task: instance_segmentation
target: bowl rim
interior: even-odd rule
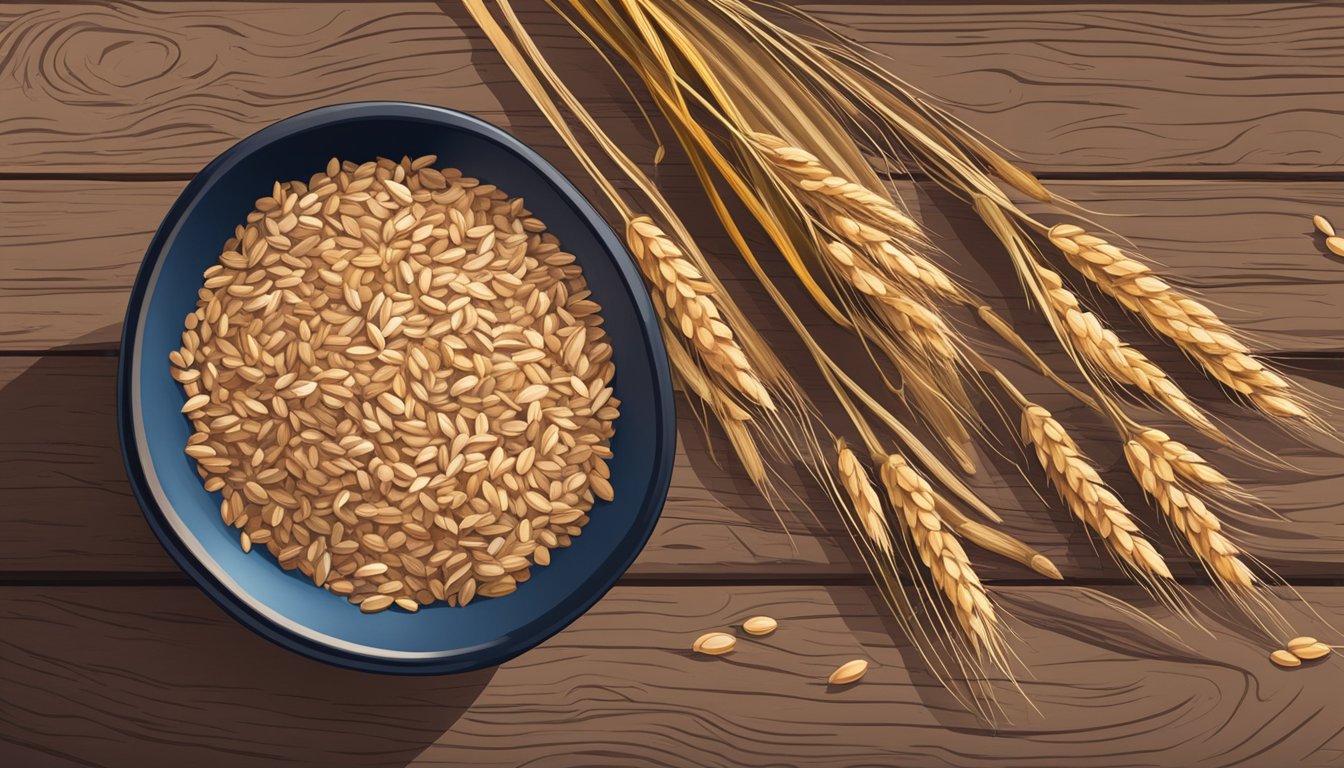
[[[392,101],[364,101],[320,107],[277,121],[227,148],[203,168],[178,195],[151,240],[131,291],[121,335],[116,394],[119,445],[134,494],[152,530],[169,555],[210,598],[240,623],[273,642],[308,657],[347,668],[397,674],[439,674],[468,671],[501,664],[554,636],[597,603],[621,578],[645,546],[659,518],[669,488],[676,443],[676,419],[669,365],[656,314],[633,258],[607,222],[573,184],[535,150],[506,131],[468,113],[430,105]],[[427,122],[449,129],[472,133],[520,157],[558,191],[610,256],[639,318],[641,344],[653,372],[654,390],[640,395],[652,399],[656,422],[645,438],[654,442],[654,470],[639,505],[632,505],[637,521],[621,544],[628,545],[608,569],[597,571],[570,593],[577,599],[557,604],[544,625],[498,638],[494,643],[442,653],[389,655],[340,648],[281,625],[261,600],[250,600],[225,583],[205,565],[175,531],[171,519],[177,512],[161,509],[144,466],[147,456],[136,383],[142,322],[159,267],[185,217],[200,197],[239,161],[272,142],[318,127],[379,118],[391,118]]]

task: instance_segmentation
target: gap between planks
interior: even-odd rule
[[[872,585],[871,579],[862,573],[803,573],[793,574],[765,573],[758,576],[740,572],[729,576],[646,573],[621,577],[616,587],[777,587],[828,586],[867,587]],[[110,587],[117,588],[160,587],[195,587],[194,582],[184,574],[168,572],[63,571],[23,571],[0,574],[0,588]],[[981,579],[987,586],[1003,588],[1055,588],[1066,587],[1106,589],[1135,587],[1135,582],[1125,578],[1095,578],[1068,578],[1058,581],[1049,581],[1038,578],[1003,579],[989,578]],[[1272,586],[1309,587],[1344,587],[1344,577],[1299,577],[1286,579]],[[1173,580],[1184,587],[1207,587],[1215,585],[1209,578],[1182,576]],[[914,585],[909,579],[901,579],[905,587]]]
[[[1040,181],[1104,182],[1109,181],[1188,181],[1243,182],[1275,181],[1284,182],[1321,182],[1344,181],[1344,171],[1327,171],[1292,170],[1251,172],[1241,171],[1083,171],[1033,172]],[[0,172],[0,181],[91,181],[114,182],[189,182],[195,177],[195,173],[167,172]],[[905,182],[928,183],[933,179],[924,173],[886,173],[881,176],[889,182]]]

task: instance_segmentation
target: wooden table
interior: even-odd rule
[[[0,7],[0,765],[298,765],[1217,766],[1344,765],[1339,662],[1285,673],[1266,661],[1267,645],[1227,612],[1165,532],[1156,538],[1195,598],[1207,633],[1173,616],[1126,583],[1050,496],[990,454],[975,482],[1007,519],[1007,529],[1039,546],[1070,578],[1055,584],[989,554],[973,553],[1014,629],[1028,703],[1001,686],[1007,717],[994,727],[959,708],[880,607],[832,514],[786,516],[792,540],[734,467],[715,464],[726,442],[685,414],[672,492],[657,533],[621,586],[563,634],[501,668],[452,677],[403,678],[354,673],[305,660],[248,633],[184,580],[145,525],[124,476],[113,424],[114,367],[125,299],[151,233],[186,179],[230,143],[276,120],[324,103],[391,98],[463,108],[514,131],[566,170],[575,166],[455,2],[145,2],[134,4],[8,2]],[[1018,153],[1025,164],[1086,207],[1118,215],[1106,221],[1218,303],[1270,354],[1335,406],[1344,390],[1344,265],[1310,235],[1310,213],[1344,214],[1343,6],[1280,3],[941,1],[815,4],[810,9],[892,59],[891,68]],[[1302,592],[1322,618],[1290,603],[1285,609],[1303,631],[1338,638],[1322,621],[1344,626],[1344,465],[1338,445],[1294,442],[1228,404],[1216,412],[1306,472],[1242,468],[1238,475],[1285,519],[1247,522],[1241,540]],[[965,275],[1038,339],[1044,339],[986,234],[948,197],[908,180],[897,185]],[[1076,427],[1119,491],[1138,502],[1113,438],[1093,419],[1036,381],[1033,391]],[[779,618],[781,630],[722,659],[688,653],[692,637],[761,612]],[[584,74],[590,108],[620,128],[634,154],[651,158],[654,145],[617,86]],[[579,41],[532,2],[524,14],[563,67],[596,71]],[[1223,401],[1168,349],[1131,333],[1202,398]],[[876,662],[860,686],[828,691],[824,675],[853,656]],[[675,199],[698,205],[686,167],[671,159],[660,173]],[[724,254],[727,243],[705,224],[704,244]],[[1118,596],[1158,623],[1116,610]]]

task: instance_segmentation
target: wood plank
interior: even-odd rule
[[[51,572],[176,573],[176,567],[161,550],[141,516],[125,476],[116,438],[114,413],[115,359],[54,356],[40,358],[0,357],[0,461],[7,471],[0,475],[0,573]],[[805,502],[781,511],[783,524],[732,463],[720,467],[715,455],[732,462],[730,449],[716,427],[707,437],[688,407],[680,407],[680,443],[669,498],[657,531],[630,573],[637,577],[681,580],[732,575],[739,578],[862,576],[862,566],[849,547],[848,536],[823,497],[803,475],[785,476],[787,487]],[[1240,476],[1283,520],[1221,513],[1241,529],[1239,541],[1287,578],[1344,578],[1344,521],[1339,514],[1339,499],[1344,497],[1344,455],[1338,445],[1301,445],[1238,414],[1230,403],[1215,411],[1309,474],[1263,467],[1240,467]],[[983,471],[970,482],[1005,519],[1003,529],[1039,548],[1073,579],[1122,578],[1119,568],[1098,553],[1082,528],[1060,507],[1033,467],[1025,478],[1009,459],[1023,460],[1017,448],[1006,442],[1000,456],[983,449],[978,456]],[[1094,416],[1005,360],[1003,365],[1038,401],[1056,413],[1151,529],[1154,540],[1179,576],[1200,574],[1156,515],[1146,510],[1134,481],[1128,476],[1113,433]],[[977,569],[983,578],[1031,579],[1034,573],[990,554],[974,552]],[[1344,370],[1316,372],[1313,391],[1335,403],[1344,397]],[[1236,474],[1238,466],[1226,450],[1206,452],[1212,460]],[[998,432],[1011,435],[1011,427],[1000,425]]]
[[[42,358],[0,357],[0,464],[6,468],[0,475],[0,571],[173,573],[178,571],[145,524],[125,474],[115,428],[115,358],[52,357]],[[785,515],[793,540],[739,471],[721,469],[712,455],[730,456],[727,441],[715,434],[710,443],[688,409],[681,409],[680,440],[669,497],[655,536],[631,574],[646,576],[700,574],[711,568],[731,572],[750,567],[757,576],[794,572],[803,563],[811,573],[852,572],[834,534],[813,531],[819,526],[807,515]]]
[[[1180,280],[1198,288],[1236,325],[1254,335],[1253,343],[1262,350],[1277,352],[1344,352],[1344,327],[1338,311],[1344,304],[1344,261],[1326,252],[1321,237],[1311,235],[1311,213],[1334,214],[1344,227],[1344,186],[1328,183],[1306,183],[1126,181],[1122,182],[1060,182],[1060,191],[1090,209],[1115,214],[1104,220]],[[37,352],[58,348],[113,348],[118,340],[128,291],[153,232],[184,182],[38,181],[0,181],[0,206],[6,213],[6,226],[0,229],[0,349]],[[1037,322],[1025,306],[1008,304],[1021,291],[1001,251],[967,208],[929,185],[900,184],[896,188],[947,254],[946,262],[982,294],[1028,323]],[[731,245],[707,224],[696,228],[708,254],[732,254]],[[701,204],[697,193],[686,188],[673,198],[693,212]],[[65,214],[59,229],[51,228],[53,209]]]
[[[1016,2],[935,3],[823,2],[802,6],[890,59],[891,70],[945,101],[953,113],[990,134],[1040,172],[1313,172],[1338,167],[1344,159],[1340,136],[1344,114],[1334,97],[1344,66],[1333,52],[1344,25],[1344,8],[1336,4],[1238,3],[1233,11],[1215,3]],[[526,140],[554,148],[556,141],[457,4],[406,1],[369,4],[248,3],[6,4],[0,17],[0,103],[24,106],[0,128],[0,172],[50,173],[193,172],[229,144],[275,120],[320,105],[364,99],[403,99],[463,108],[518,131]],[[623,92],[571,31],[538,3],[520,3],[525,18],[562,71],[585,72],[575,85],[598,115],[640,125]]]
[[[239,764],[553,766],[1031,766],[1337,766],[1344,757],[1344,738],[1336,712],[1344,668],[1336,659],[1288,672],[1266,659],[1267,643],[1235,628],[1242,623],[1199,614],[1214,636],[1204,635],[1130,589],[1117,592],[1179,637],[1119,612],[1097,593],[1073,588],[997,589],[1000,608],[1014,615],[1023,690],[1036,709],[1002,683],[994,687],[1006,714],[996,728],[960,709],[867,591],[858,588],[782,587],[618,588],[564,633],[502,667],[464,675],[420,678],[371,675],[332,668],[293,655],[237,626],[201,593],[185,588],[9,588],[0,590],[0,614],[6,629],[0,645],[0,755],[8,765],[232,765]],[[690,640],[707,629],[727,628],[759,612],[779,618],[780,630],[764,639],[741,638],[733,654],[711,658],[689,653]],[[1344,588],[1303,590],[1318,611],[1338,626],[1344,618]],[[874,663],[858,685],[834,689],[823,682],[831,669],[854,657]],[[1319,625],[1303,609],[1288,609],[1302,631]]]

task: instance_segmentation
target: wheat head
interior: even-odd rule
[[[910,286],[951,301],[964,302],[969,300],[965,291],[947,272],[925,256],[902,246],[888,231],[868,224],[845,213],[834,209],[821,209],[818,213],[823,224],[836,235],[855,247],[866,251],[891,274],[901,279]]]
[[[1192,425],[1210,434],[1216,434],[1218,430],[1204,413],[1164,371],[1141,351],[1123,342],[1115,332],[1103,325],[1097,315],[1082,308],[1077,296],[1063,285],[1063,278],[1056,272],[1043,267],[1038,270],[1051,309],[1072,340],[1074,348],[1104,374],[1117,382],[1135,387]]]
[[[1206,493],[1222,494],[1230,484],[1225,477],[1184,445],[1156,429],[1140,429],[1126,442],[1125,455],[1132,472],[1146,493],[1153,498],[1166,517],[1186,539],[1199,558],[1216,577],[1227,584],[1239,587],[1252,587],[1258,580],[1241,559],[1242,552],[1222,531],[1222,524],[1203,498]]]
[[[887,556],[893,552],[889,528],[883,515],[880,501],[867,473],[852,450],[848,447],[843,439],[838,439],[836,443],[837,457],[837,467],[841,483],[852,504],[852,509],[860,522],[865,533],[875,546]]]
[[[800,147],[795,146],[779,136],[757,131],[750,136],[761,154],[783,179],[805,192],[819,196],[832,206],[889,226],[914,236],[922,236],[916,223],[889,200],[875,193],[863,185],[835,174],[822,163],[815,155]]]
[[[923,255],[900,246],[900,239],[922,242],[925,237],[918,225],[888,199],[861,184],[837,175],[813,154],[772,134],[758,132],[752,135],[754,145],[779,178],[800,191],[799,199],[818,215],[823,225],[854,247],[868,250],[884,268],[914,286],[949,299],[962,300],[965,293],[946,272]]]
[[[1171,339],[1217,380],[1243,395],[1262,412],[1274,417],[1307,420],[1311,419],[1289,382],[1252,355],[1233,330],[1205,305],[1157,276],[1150,267],[1117,247],[1075,225],[1062,223],[1050,229],[1048,238],[1066,257],[1071,265],[1103,291],[1142,318],[1158,332]]]
[[[953,333],[939,314],[905,292],[902,288],[873,268],[866,258],[844,243],[830,241],[823,250],[828,264],[850,285],[873,300],[913,347],[924,351],[932,357],[947,360],[957,360],[957,353]]]
[[[769,410],[774,410],[773,401],[723,317],[713,298],[715,290],[677,244],[649,218],[641,216],[629,219],[626,238],[641,270],[655,291],[669,323],[688,339],[705,363],[736,391],[751,401]]]
[[[1023,440],[1032,446],[1051,483],[1076,517],[1095,532],[1113,553],[1138,572],[1170,579],[1172,575],[1162,557],[1140,532],[1131,513],[1103,482],[1095,467],[1060,423],[1045,409],[1034,404],[1028,404],[1023,408],[1022,421]]]
[[[998,645],[997,620],[993,604],[959,541],[949,528],[945,527],[938,512],[934,492],[926,480],[900,455],[889,455],[881,463],[880,475],[898,520],[936,584],[948,600],[959,623],[974,647],[991,649]]]

